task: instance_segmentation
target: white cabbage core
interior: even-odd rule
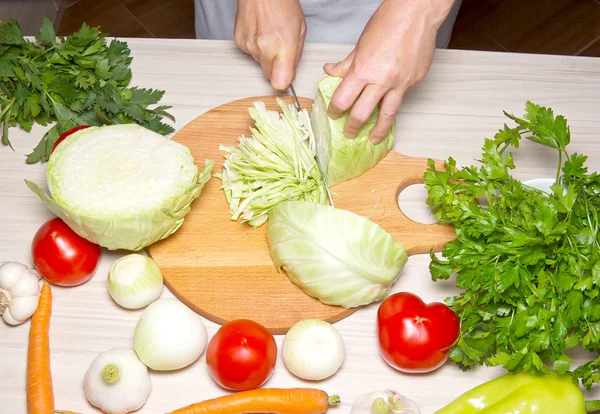
[[[157,209],[161,207],[165,201],[181,196],[182,190],[190,188],[196,179],[197,171],[193,158],[186,147],[159,134],[137,125],[116,125],[111,127],[89,128],[72,135],[57,147],[49,162],[47,181],[50,193],[55,200],[77,211],[84,212],[91,216],[104,217],[124,216]]]

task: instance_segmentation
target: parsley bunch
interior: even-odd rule
[[[172,127],[160,121],[163,116],[174,118],[166,111],[171,106],[159,106],[149,110],[148,105],[156,104],[162,97],[165,91],[148,89],[128,88],[131,77],[130,63],[132,59],[126,42],[114,40],[107,46],[105,39],[106,35],[84,23],[79,31],[66,37],[56,37],[52,23],[45,17],[35,43],[25,39],[17,21],[0,22],[0,126],[2,130],[1,144],[10,145],[8,134],[9,127],[18,126],[29,132],[35,122],[44,126],[56,121],[27,159],[28,164],[48,160],[53,145],[62,133],[78,125],[98,126],[108,124],[137,123],[149,129],[165,135],[173,131]]]
[[[456,273],[456,285],[463,290],[460,295],[447,299],[447,303],[461,319],[461,332],[449,355],[464,371],[476,365],[502,366],[511,372],[527,371],[535,375],[550,371],[546,363],[550,360],[553,369],[561,373],[572,372],[574,378],[590,389],[593,383],[600,382],[600,221],[600,175],[585,167],[586,155],[567,153],[570,136],[567,120],[550,109],[527,102],[524,119],[505,113],[517,126],[505,126],[493,138],[485,140],[481,165],[457,169],[455,160],[450,157],[439,171],[432,160],[424,177],[428,194],[427,202],[441,223],[455,225],[457,239],[445,245],[440,259],[432,253],[430,268],[433,280],[446,279]],[[556,181],[549,194],[527,186],[511,176],[509,171],[515,168],[509,148],[517,148],[523,136],[537,143],[558,150],[559,160]],[[565,350],[579,345],[591,352],[592,360],[571,372],[572,359],[565,354]]]

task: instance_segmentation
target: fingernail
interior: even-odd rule
[[[340,117],[341,115],[341,114],[337,112],[333,109],[331,108],[331,104],[328,108],[328,116],[333,119],[336,119]]]
[[[356,132],[347,130],[348,129],[344,129],[344,134],[347,138],[352,139],[354,139],[356,136],[357,135]]]
[[[374,136],[370,136],[370,139],[373,144],[378,144],[383,138],[384,137]]]

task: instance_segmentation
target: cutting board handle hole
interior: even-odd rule
[[[426,204],[427,192],[423,184],[414,184],[408,186],[401,191],[398,197],[397,203],[400,210],[406,217],[415,222],[425,224],[434,224],[439,222],[432,213],[430,208]]]

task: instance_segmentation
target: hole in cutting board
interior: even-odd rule
[[[400,209],[408,218],[416,222],[424,224],[434,224],[438,222],[436,218],[432,213],[430,208],[426,205],[427,193],[424,184],[415,184],[407,187],[399,193],[397,202]]]

